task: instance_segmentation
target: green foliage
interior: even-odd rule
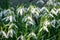
[[[57,6],[58,6],[56,2],[52,0],[49,0],[42,8],[38,7],[32,4],[28,6],[30,7],[24,7],[26,6],[22,5],[19,7],[15,9],[12,7],[7,9],[1,10],[0,15],[0,40],[60,40],[60,6],[58,9]],[[54,5],[54,3],[55,3],[55,4]]]
[[[7,9],[9,6],[9,0],[0,0],[0,7],[4,9]]]

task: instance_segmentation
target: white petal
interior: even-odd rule
[[[44,27],[44,31],[45,29],[48,33],[49,32],[47,27]]]
[[[2,30],[3,36],[6,36],[4,37],[8,38],[8,35],[3,31]]]

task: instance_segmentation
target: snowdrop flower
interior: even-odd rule
[[[31,13],[35,13],[35,10],[37,9],[33,8],[31,9]]]
[[[33,20],[29,15],[28,18],[30,21],[34,21]]]
[[[34,17],[38,18],[39,17],[40,9],[38,8],[31,8],[31,12],[34,16]]]
[[[22,19],[22,23],[23,21],[26,22],[27,20],[32,21],[34,20],[29,16],[26,16]]]
[[[51,12],[51,13],[56,15],[57,17],[57,12],[56,11],[52,9]]]
[[[50,24],[50,21],[49,23],[47,19],[44,23],[45,27],[46,26]]]
[[[3,36],[6,38],[8,38],[8,36],[3,30],[2,32]]]
[[[9,17],[6,17],[1,20],[3,20],[8,21],[9,19]]]
[[[40,8],[36,7],[32,7],[31,9],[31,13],[33,13],[33,14],[37,12],[40,12]]]
[[[26,23],[26,27],[27,26],[31,24],[33,25],[36,24],[32,21],[27,21]]]
[[[48,12],[49,13],[48,9],[46,7],[42,7],[40,10],[41,13],[43,10]]]
[[[21,40],[26,40],[22,34],[21,36]]]
[[[47,30],[45,31],[49,32],[48,28],[45,26],[44,25],[43,30]]]
[[[12,29],[10,29],[7,34],[8,35],[11,37],[13,37],[13,34],[16,34],[14,30]]]
[[[43,29],[47,31],[48,32],[49,32],[47,26],[50,25],[50,22],[46,19],[43,24]]]
[[[57,9],[55,14],[56,14],[57,16],[58,12],[60,12],[60,9]]]
[[[40,15],[40,8],[37,7],[34,14],[33,14],[36,18],[40,17],[39,13]]]
[[[35,23],[33,19],[32,19],[29,15],[27,19],[28,20],[30,21],[27,21],[26,25],[30,24],[34,25]]]
[[[39,17],[40,9],[40,8],[30,5],[31,6],[27,9],[31,12],[31,15],[32,13],[34,17],[38,18]]]
[[[31,19],[33,18],[29,16],[25,16],[22,20],[22,22],[26,22],[26,26],[28,26],[30,24],[34,25],[35,23],[33,19]]]
[[[7,32],[9,33],[5,33],[4,31],[1,31],[3,35],[5,38],[9,38],[10,37],[8,36],[13,37],[13,32],[15,35],[15,31],[12,29]]]
[[[53,0],[49,0],[47,3],[47,5],[53,5]]]
[[[48,16],[54,17],[50,12]]]
[[[21,39],[22,40],[26,40],[23,35],[22,35],[18,37],[17,40]]]
[[[40,17],[38,12],[36,12],[33,16],[37,18]]]
[[[31,35],[33,35],[36,39],[36,34],[32,32]]]
[[[24,14],[23,13],[23,9],[20,9],[20,15]]]
[[[33,37],[37,39],[36,34],[33,32],[32,32],[26,37]]]
[[[27,12],[27,8],[21,7],[23,8],[19,7],[17,10],[18,13],[20,13],[20,15],[24,15],[22,14]]]
[[[36,2],[38,3],[36,4],[40,3],[44,4],[44,1],[42,0],[40,0]]]
[[[3,20],[8,21],[9,19],[11,23],[12,22],[15,21],[16,23],[15,17],[13,16],[8,16],[2,19]]]
[[[36,9],[36,7],[31,5],[30,6],[28,9],[30,11],[32,12],[30,13],[35,13]]]
[[[36,10],[39,14],[40,12],[40,8],[38,7],[37,6]]]
[[[45,26],[44,26],[38,31],[41,32],[43,30],[47,30],[45,31],[49,32],[48,28]]]
[[[8,16],[13,15],[15,15],[13,10],[9,9],[8,10]]]
[[[26,22],[28,16],[27,15],[23,17],[25,18],[22,19],[22,22]]]
[[[23,13],[23,8],[19,8],[18,7],[17,12],[20,13],[21,16]]]
[[[57,15],[60,10],[60,9],[52,9],[51,12],[52,13],[56,15],[57,17]]]
[[[15,21],[16,23],[15,17],[13,16],[9,16],[9,18],[10,22],[11,22]]]
[[[12,22],[13,18],[14,17],[10,16],[10,22]]]
[[[9,25],[9,28],[16,27],[14,28],[19,28],[13,23]]]
[[[47,30],[45,31],[49,32],[47,26],[51,24],[50,23],[48,20],[45,20],[43,24],[43,27],[38,31],[41,32],[43,30]]]

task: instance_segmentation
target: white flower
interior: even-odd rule
[[[8,21],[9,19],[11,23],[12,22],[15,21],[16,23],[15,17],[11,15],[12,16],[8,16],[2,19],[3,20]]]
[[[16,34],[14,30],[12,29],[10,29],[7,34],[8,36],[13,37],[13,34]]]
[[[57,16],[58,12],[60,12],[60,9],[57,9],[55,13]]]
[[[31,9],[31,13],[35,13],[35,10],[37,9],[33,8]]]
[[[21,16],[23,13],[23,8],[20,8],[20,6],[17,10],[18,14],[19,12]]]
[[[3,31],[1,31],[4,37],[7,38],[8,38],[8,35]]]
[[[48,32],[49,32],[47,26],[51,24],[50,23],[48,20],[45,20],[43,25],[43,29],[47,31]]]
[[[36,22],[32,19],[33,18],[29,16],[25,16],[22,20],[22,22],[26,22],[26,26],[28,26],[30,24],[34,25],[35,23]]]
[[[29,16],[26,16],[22,19],[22,23],[23,21],[26,22],[27,20],[32,21],[34,20]]]
[[[26,40],[23,35],[22,35],[18,37],[17,40],[21,39],[22,40]]]
[[[51,23],[47,21],[46,22],[45,20],[44,25],[49,25]]]
[[[47,3],[47,5],[53,5],[54,1],[53,3],[53,0],[49,0]]]
[[[56,11],[52,9],[51,12],[53,14],[57,15]]]
[[[26,24],[27,25],[31,24],[34,25],[35,23],[33,19],[29,16],[28,16],[27,20],[28,20]]]
[[[49,32],[47,27],[45,26],[42,28],[47,31],[48,32]]]
[[[40,12],[40,8],[38,7],[37,6],[36,10],[39,14]]]
[[[22,15],[27,12],[27,8],[21,7],[20,6],[17,10],[18,14],[19,12],[18,16],[19,14]]]
[[[27,21],[26,23],[26,27],[27,26],[31,24],[34,25],[36,23],[32,21]]]
[[[9,18],[10,22],[11,22],[15,21],[16,23],[15,17],[13,16],[9,16]]]
[[[54,17],[50,12],[49,15],[49,16]]]
[[[51,13],[56,15],[56,17],[59,11],[60,13],[60,9],[57,9],[55,8],[51,10]]]
[[[25,40],[24,36],[22,34],[21,36],[21,40]]]
[[[9,33],[5,33],[4,31],[1,31],[1,32],[5,38],[9,38],[10,37],[8,36],[13,37],[13,32],[15,35],[15,31],[12,29],[7,32]]]
[[[49,13],[48,9],[46,7],[42,7],[40,10],[40,12],[45,11],[47,11]]]
[[[32,32],[26,37],[31,37],[29,38],[33,37],[37,39],[36,34],[33,32]]]
[[[20,9],[20,15],[24,14],[23,13],[23,9]]]
[[[30,13],[35,13],[36,9],[36,7],[31,5],[30,6],[28,9],[30,11],[32,12]]]
[[[19,28],[13,23],[9,25],[9,28],[16,27],[14,28]]]
[[[10,21],[11,23],[13,19],[13,17],[12,16],[9,17]]]
[[[32,13],[34,17],[38,18],[39,17],[40,9],[41,8],[36,7],[38,8],[31,8],[31,13]]]
[[[30,21],[34,21],[33,20],[29,15],[28,18]]]
[[[28,15],[27,17],[27,15],[23,17],[25,18],[22,19],[22,22],[26,22],[27,20]]]
[[[44,1],[42,0],[40,0],[36,2],[38,3],[36,4],[40,3],[44,4]]]

